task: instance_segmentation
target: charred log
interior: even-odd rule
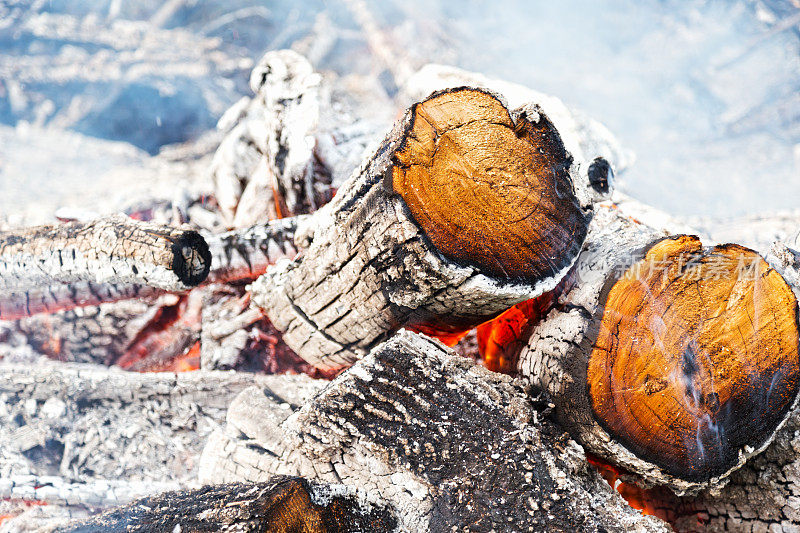
[[[698,238],[684,235],[671,237],[628,218],[616,209],[605,209],[596,218],[585,251],[575,268],[579,281],[538,324],[520,358],[519,369],[552,394],[561,423],[590,450],[613,461],[655,483],[668,485],[680,493],[723,484],[728,475],[769,444],[795,404],[799,384],[797,299],[779,270],[790,276],[789,269],[777,269],[753,251],[737,245],[703,247]]]
[[[245,99],[227,113],[220,122],[230,129],[212,161],[212,172],[217,197],[223,214],[231,226],[243,227],[273,219],[311,212],[330,198],[330,191],[323,186],[319,191],[318,182],[326,182],[324,172],[316,172],[313,155],[314,143],[313,133],[317,126],[319,115],[321,75],[314,71],[309,61],[292,50],[281,50],[267,53],[252,72],[250,86],[256,96],[251,100]]]
[[[133,299],[150,300],[164,293],[163,289],[135,284],[97,283],[90,281],[77,281],[79,282],[54,284],[35,287],[3,290],[0,294],[0,320],[15,320],[44,313],[52,314],[79,308],[93,306],[108,302],[115,302]]]
[[[206,278],[210,270],[211,256],[206,242],[198,233],[134,221],[123,216],[113,216],[86,223],[69,223],[56,226],[45,226],[19,231],[3,232],[0,237],[0,286],[5,293],[28,300],[31,295],[25,290],[53,284],[82,282],[145,285],[165,290],[180,291],[196,286]],[[46,308],[48,304],[44,301],[33,306]],[[14,309],[21,308],[19,304],[4,307]]]
[[[484,90],[462,88],[441,92],[412,107],[374,155],[302,232],[309,244],[296,261],[277,264],[253,285],[254,301],[283,333],[288,345],[313,365],[330,370],[350,364],[402,325],[447,331],[466,330],[520,301],[554,288],[577,258],[591,215],[592,193],[548,118],[533,104],[510,113],[496,96]]]
[[[249,373],[216,372],[156,373],[141,374],[103,368],[93,365],[45,363],[34,365],[0,364],[0,500],[34,500],[56,507],[100,509],[121,505],[161,490],[173,490],[193,484],[200,455],[208,435],[225,422],[228,406],[240,392],[253,386],[279,400],[271,408],[276,414],[287,416],[329,383],[302,376],[266,376]],[[269,417],[271,412],[265,410],[260,416]]]
[[[657,519],[643,517],[625,504],[587,464],[580,448],[543,416],[531,402],[530,392],[508,377],[489,372],[426,337],[402,331],[344,373],[311,402],[283,420],[261,416],[262,408],[275,401],[254,388],[244,392],[230,407],[228,432],[213,435],[203,455],[204,466],[200,476],[203,482],[266,479],[275,472],[346,484],[394,503],[402,530],[417,531],[485,530],[612,531],[667,531]]]
[[[364,508],[364,503],[334,487],[310,483],[302,478],[277,478],[271,482],[256,484],[233,484],[205,487],[197,490],[170,492],[136,501],[126,506],[108,511],[90,519],[54,529],[58,533],[87,533],[99,530],[113,532],[146,531],[153,533],[171,533],[178,531],[190,533],[212,531],[220,532],[339,533],[371,531],[376,533],[393,531],[397,523],[390,510],[383,508]]]
[[[152,300],[166,292],[161,285],[141,285],[149,280],[140,279],[139,283],[113,282],[101,282],[86,280],[58,283],[59,281],[71,277],[67,266],[64,270],[60,265],[41,275],[49,279],[40,286],[25,286],[0,289],[0,320],[14,320],[42,313],[56,313],[73,309],[132,299]],[[297,254],[293,241],[297,223],[303,221],[305,217],[292,217],[221,234],[204,234],[210,258],[210,266],[206,281],[220,283],[238,283],[255,279],[280,258],[292,258]],[[77,245],[74,238],[69,238],[69,246]],[[179,291],[179,286],[173,286],[171,291]],[[175,231],[165,227],[162,231]],[[85,276],[93,276],[88,271]]]

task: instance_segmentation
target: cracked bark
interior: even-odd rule
[[[230,406],[227,428],[212,435],[203,454],[200,481],[207,483],[264,480],[275,474],[302,475],[310,479],[344,484],[376,499],[393,503],[402,531],[501,530],[526,531],[668,531],[666,525],[652,517],[645,517],[630,508],[588,465],[581,449],[549,420],[542,407],[532,403],[529,390],[508,377],[485,370],[425,336],[402,331],[346,371],[296,413],[282,415],[270,405],[283,402],[254,388],[244,391]]]
[[[576,259],[591,213],[592,200],[598,197],[561,142],[558,133],[545,115],[532,103],[510,114],[497,97],[484,90],[461,88],[440,92],[410,109],[377,151],[326,206],[297,232],[302,254],[295,261],[278,263],[252,286],[253,302],[264,310],[294,352],[321,369],[335,369],[351,363],[403,325],[447,332],[469,329],[518,302],[553,288]]]
[[[0,298],[4,303],[1,309],[7,312],[2,318],[17,316],[23,312],[29,316],[34,309],[50,309],[57,300],[60,291],[50,292],[39,288],[56,284],[78,283],[91,293],[96,285],[108,283],[114,285],[145,285],[168,291],[184,291],[199,284],[207,277],[210,268],[211,258],[206,241],[196,232],[135,221],[119,214],[86,223],[70,223],[54,226],[44,226],[0,233]],[[39,301],[30,302],[31,295],[40,297]]]
[[[578,281],[535,327],[520,357],[518,370],[551,395],[560,421],[586,448],[642,477],[648,483],[667,485],[680,494],[723,486],[729,474],[765,448],[788,417],[797,395],[798,342],[797,337],[797,302],[790,285],[794,270],[767,256],[769,264],[752,251],[731,244],[703,250],[695,237],[668,237],[669,231],[645,226],[614,206],[598,208],[584,250],[574,270]],[[740,276],[736,268],[737,259],[744,259],[756,277]],[[746,327],[751,318],[763,327]],[[757,359],[747,355],[752,350],[763,355]],[[703,271],[699,268],[716,268],[715,274]]]

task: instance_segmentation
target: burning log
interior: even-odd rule
[[[221,234],[208,234],[204,236],[210,257],[210,266],[205,282],[218,283],[233,283],[253,280],[263,273],[269,265],[281,258],[292,258],[297,254],[293,241],[298,222],[303,222],[304,216],[287,218]],[[112,283],[83,280],[66,283],[54,283],[67,277],[68,273],[58,271],[58,267],[53,267],[54,271],[40,274],[48,276],[50,281],[42,286],[15,288],[0,290],[0,320],[14,320],[42,313],[56,313],[78,308],[131,299],[154,300],[165,293],[163,287],[117,282]],[[158,226],[164,232],[177,231]],[[123,219],[125,224],[129,223],[129,219]],[[179,290],[175,286],[170,290]]]
[[[372,506],[342,487],[313,484],[301,478],[279,477],[269,482],[254,484],[228,484],[187,491],[170,492],[140,500],[89,519],[54,528],[53,533],[88,533],[98,531],[119,531],[142,530],[167,533],[178,531],[190,533],[211,531],[236,533],[253,532],[355,533],[368,531],[377,533],[394,531],[397,523],[390,510],[379,506]]]
[[[488,371],[422,335],[401,331],[346,371],[294,415],[275,418],[274,399],[254,388],[242,392],[229,411],[227,431],[214,433],[204,451],[200,479],[204,483],[266,480],[273,474],[296,475],[356,487],[394,505],[401,528],[408,531],[501,530],[512,524],[515,530],[614,531],[668,531],[662,521],[636,513],[615,494],[586,461],[581,449],[543,416],[543,412],[531,403],[530,391],[508,377]],[[262,408],[272,415],[261,416]]]
[[[284,341],[302,357],[322,369],[335,369],[351,363],[403,325],[426,331],[464,331],[518,302],[552,289],[570,268],[580,250],[591,215],[591,201],[598,196],[565,149],[554,126],[538,107],[532,104],[510,113],[496,96],[486,90],[461,88],[439,92],[411,108],[378,150],[300,234],[308,245],[294,262],[278,263],[252,286],[253,300],[284,335]]]
[[[53,314],[81,307],[95,306],[103,303],[134,299],[150,300],[165,292],[152,286],[109,283],[97,283],[90,281],[79,281],[74,283],[64,284],[54,284],[20,289],[1,290],[0,295],[0,320],[15,320],[43,313]]]
[[[586,248],[575,268],[579,281],[535,328],[520,358],[519,369],[552,395],[560,422],[590,450],[640,475],[650,483],[669,485],[680,494],[718,486],[748,458],[763,450],[786,420],[797,398],[799,373],[797,300],[786,280],[796,275],[790,266],[770,264],[752,250],[734,244],[704,247],[696,236],[669,236],[630,219],[615,209],[603,209],[596,215]]]
[[[201,283],[209,273],[211,258],[207,243],[197,232],[138,222],[119,215],[100,219],[87,223],[70,223],[54,226],[44,226],[18,231],[0,232],[0,289],[3,293],[4,308],[13,317],[22,308],[29,315],[30,295],[41,295],[41,302],[33,302],[33,309],[47,308],[50,301],[57,301],[57,295],[30,289],[61,283],[92,282],[85,287],[90,292],[94,285],[102,283],[144,285],[171,291],[186,290]]]

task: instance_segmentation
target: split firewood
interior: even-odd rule
[[[684,235],[672,236],[644,225],[613,208],[599,208],[584,250],[575,268],[578,281],[535,328],[519,359],[519,371],[551,394],[561,423],[588,449],[643,477],[647,482],[668,485],[680,494],[722,486],[731,472],[765,448],[788,417],[797,397],[800,364],[798,360],[798,304],[791,285],[796,267],[766,260],[754,251],[738,245],[704,246],[698,237]]]
[[[146,531],[154,533],[172,533],[177,531],[195,533],[211,531],[237,533],[253,532],[298,533],[356,533],[363,532],[388,533],[395,530],[397,522],[389,509],[370,505],[339,486],[331,486],[311,483],[301,478],[278,477],[268,482],[256,484],[233,484],[205,487],[201,489],[165,493],[140,500],[89,519],[50,529],[53,533],[87,533],[99,531]]]
[[[196,232],[139,222],[120,215],[116,215],[85,223],[70,223],[54,226],[44,226],[0,233],[0,290],[7,294],[28,297],[25,289],[46,285],[81,282],[147,285],[166,290],[181,291],[196,286],[206,278],[210,269],[211,257],[205,240]]]
[[[437,93],[411,108],[378,150],[298,235],[305,248],[295,262],[279,262],[252,286],[254,303],[263,309],[293,350],[320,369],[335,369],[351,363],[404,324],[425,331],[465,331],[514,304],[552,289],[572,266],[580,250],[591,215],[593,199],[601,197],[566,149],[551,121],[533,103],[510,113],[497,96],[483,89],[460,88]]]
[[[341,375],[309,403],[282,421],[274,415],[261,417],[262,409],[275,401],[255,388],[244,391],[230,407],[227,432],[217,432],[210,438],[202,459],[201,482],[260,481],[275,474],[298,475],[326,482],[340,483],[393,504],[402,531],[502,530],[527,531],[668,531],[667,527],[655,518],[643,516],[626,505],[587,463],[581,449],[531,403],[530,391],[505,376],[487,371],[419,333],[400,332]]]

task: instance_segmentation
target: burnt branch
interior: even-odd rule
[[[223,215],[232,227],[244,227],[267,220],[285,217],[313,211],[319,206],[316,192],[317,183],[313,156],[314,142],[313,133],[319,121],[321,75],[315,72],[307,59],[291,50],[269,51],[254,69],[250,81],[250,86],[255,95],[251,100],[245,99],[228,111],[220,122],[231,123],[230,129],[215,155],[211,168],[216,194]]]
[[[211,266],[211,257],[205,240],[196,232],[135,221],[120,214],[84,223],[69,223],[53,226],[44,226],[0,233],[0,290],[6,292],[52,284],[81,282],[146,285],[170,291],[182,291],[198,285],[207,277]]]
[[[65,255],[74,263],[70,249],[82,246],[90,250],[95,241],[81,244],[86,237],[81,232],[79,236],[71,236],[55,241],[51,247],[53,257],[62,258],[62,262],[52,266],[47,270],[18,280],[20,286],[11,286],[11,281],[5,281],[6,287],[0,287],[0,320],[13,320],[41,313],[50,313],[130,299],[152,299],[166,292],[179,292],[192,287],[179,283],[150,283],[151,278],[144,276],[146,265],[132,253],[130,258],[120,258],[118,252],[112,258],[95,251],[98,257],[92,262],[79,263],[86,266],[72,266],[62,263]],[[202,237],[193,232],[189,232],[206,242],[198,248],[211,259],[203,259],[209,266],[205,283],[231,283],[255,279],[280,258],[293,258],[296,254],[293,236],[298,223],[306,218],[301,216],[278,220],[220,234],[207,234]],[[136,270],[135,283],[130,283],[131,276],[107,272],[121,261]],[[24,249],[45,248],[48,236],[57,237],[60,226],[55,226],[49,234],[42,233],[37,244],[26,244]],[[14,259],[3,260],[0,256],[0,268],[13,268],[17,273],[22,265],[12,264]],[[137,227],[143,223],[120,217],[114,217],[121,223]],[[5,233],[7,242],[20,239],[22,234],[40,230],[20,231],[16,237]],[[159,227],[162,233],[180,235],[187,232]],[[115,248],[124,248],[133,236],[114,244]],[[108,222],[96,221],[90,225],[103,226]],[[53,248],[56,244],[63,245],[62,250]],[[41,254],[41,259],[47,261],[47,254]],[[138,249],[145,245],[137,242]],[[37,285],[33,282],[40,279],[41,283]],[[74,231],[62,228],[62,232]],[[160,253],[154,249],[153,254]]]
[[[45,285],[38,287],[4,290],[0,290],[0,320],[15,320],[43,313],[51,314],[76,308],[99,305],[106,302],[113,302],[132,299],[139,299],[148,300],[166,292],[155,287],[132,284],[100,283],[89,281],[78,281],[73,283]]]

